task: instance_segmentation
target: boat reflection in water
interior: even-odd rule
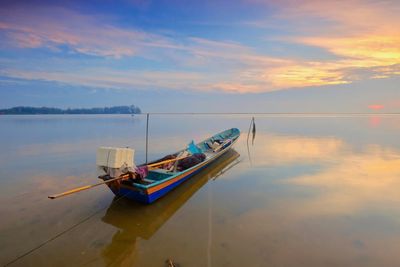
[[[136,242],[137,237],[147,240],[151,238],[163,224],[167,222],[175,213],[182,206],[204,185],[206,184],[208,180],[216,178],[237,164],[240,154],[233,149],[231,149],[205,169],[200,173],[196,175],[158,201],[150,205],[145,205],[123,198],[121,199],[115,198],[108,209],[102,221],[119,229],[114,235],[110,244],[106,246],[102,252],[103,257],[107,266],[112,265],[118,266],[123,265],[128,265],[132,266],[134,258]]]

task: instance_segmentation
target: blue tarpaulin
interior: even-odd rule
[[[188,150],[191,154],[202,153],[202,151],[195,145],[193,139],[188,145]]]

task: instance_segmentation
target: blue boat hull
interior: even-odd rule
[[[141,202],[141,203],[148,204],[152,203],[166,194],[187,180],[200,172],[204,169],[211,165],[214,161],[210,162],[206,165],[202,167],[181,179],[167,186],[162,189],[155,192],[151,194],[146,194],[145,191],[137,190],[132,190],[131,188],[121,187],[119,191],[115,194],[118,196],[123,196],[130,199]],[[220,155],[221,156],[228,151],[228,148],[225,152]]]
[[[232,134],[231,144],[223,146],[221,150],[212,158],[201,163],[185,171],[174,176],[170,179],[164,182],[160,182],[155,186],[150,185],[148,186],[138,185],[134,186],[121,184],[116,187],[111,184],[109,186],[110,188],[116,196],[124,197],[143,203],[148,204],[152,203],[166,194],[210,165],[229,150],[237,140],[241,132],[237,129],[234,128],[229,130],[235,134]],[[221,133],[220,134],[227,132],[228,130]]]

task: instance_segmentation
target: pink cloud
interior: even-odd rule
[[[376,104],[372,104],[374,105],[369,105],[368,108],[374,110],[380,110],[384,108],[384,105]]]
[[[18,8],[0,11],[0,29],[7,34],[8,38],[14,41],[17,46],[24,48],[32,48],[44,46],[52,48],[62,45],[66,45],[76,52],[85,54],[118,58],[125,56],[133,56],[146,47],[166,47],[171,46],[171,42],[166,38],[162,36],[148,33],[135,29],[128,29],[118,28],[107,23],[109,18],[106,19],[101,17],[85,15],[66,9],[60,8],[41,8],[37,7],[29,10]]]
[[[397,0],[389,0],[385,1],[375,0],[358,0],[336,1],[298,0],[284,0],[280,1],[260,0],[246,0],[251,3],[270,6],[278,10],[272,16],[272,20],[267,21],[269,24],[278,23],[285,21],[289,27],[296,26],[296,30],[300,30],[303,35],[312,34],[317,34],[320,36],[346,36],[354,34],[366,34],[396,30],[400,19],[398,15],[400,11],[400,7]],[[266,25],[261,21],[255,21],[253,24],[261,27]]]

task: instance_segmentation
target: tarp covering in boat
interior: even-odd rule
[[[192,155],[179,161],[179,162],[177,166],[177,171],[183,171],[200,163],[204,161],[206,157],[206,155],[202,153],[196,153]]]

